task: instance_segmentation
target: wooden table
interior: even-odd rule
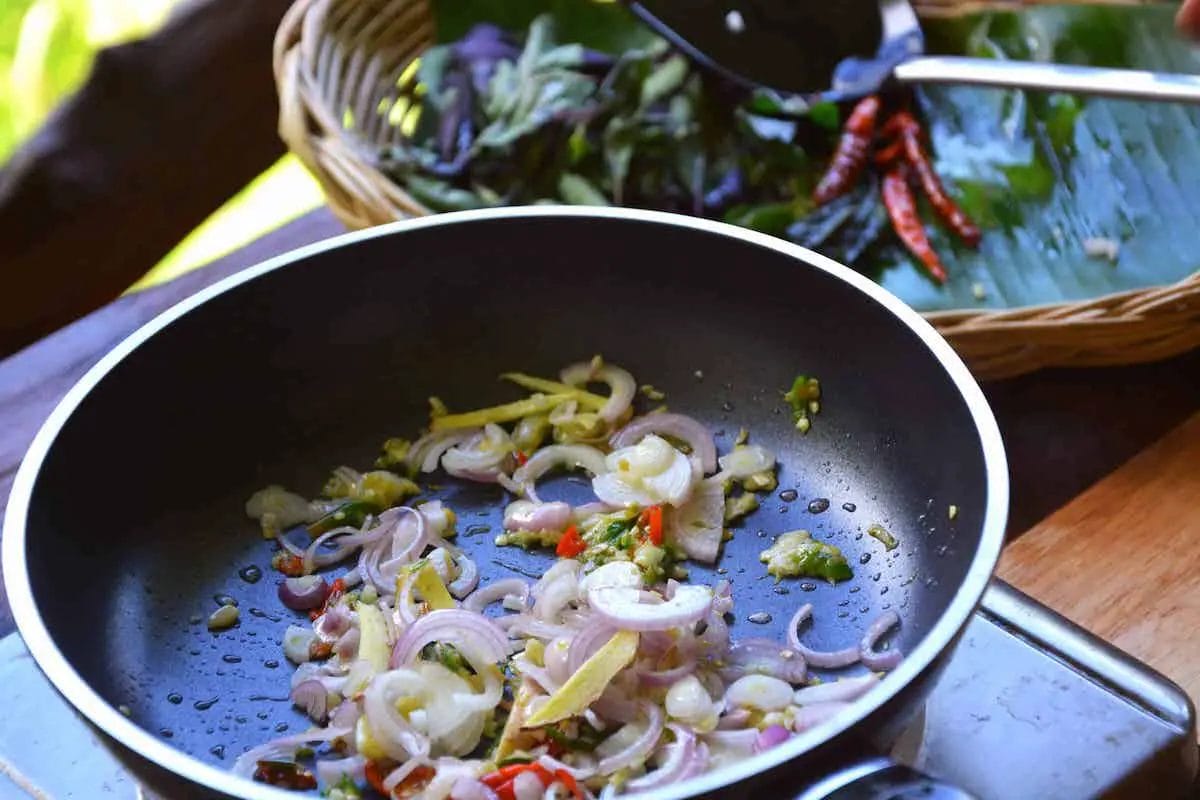
[[[1009,534],[1014,540],[1003,561],[1001,575],[1058,610],[1181,681],[1193,697],[1200,696],[1200,639],[1193,634],[1200,615],[1200,417],[1200,351],[1155,364],[1105,369],[1049,370],[984,386],[1006,440],[1013,484]],[[207,267],[169,283],[116,301],[0,363],[0,496],[7,500],[13,474],[30,440],[55,403],[87,368],[130,332],[168,306],[216,280],[276,254],[343,231],[339,223],[323,209],[295,221]],[[13,630],[6,602],[0,595],[0,636]],[[1085,490],[1135,456],[1132,462],[1092,489]]]

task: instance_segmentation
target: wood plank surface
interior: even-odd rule
[[[1181,685],[1195,703],[1200,696],[1200,554],[1200,412],[1012,543],[1001,558],[1000,576],[1063,615],[1147,663]]]

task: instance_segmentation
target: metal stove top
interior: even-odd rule
[[[1171,682],[998,581],[989,590],[928,702],[922,720],[898,743],[893,756],[982,798],[1029,800],[1036,798],[1163,798],[1196,796],[1197,750],[1194,713],[1188,697]],[[5,722],[0,728],[0,798],[141,800],[137,785],[41,675],[17,635],[0,640],[0,708],[5,708]]]

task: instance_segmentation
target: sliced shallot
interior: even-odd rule
[[[797,732],[801,732],[817,726],[834,717],[852,705],[850,703],[842,702],[827,702],[818,704],[802,706],[794,713],[792,727]]]
[[[806,659],[797,651],[786,647],[773,640],[758,638],[749,638],[737,641],[730,647],[725,661],[727,665],[722,671],[722,675],[728,680],[735,680],[743,675],[751,674],[772,675],[794,684],[803,682],[807,674]]]
[[[467,596],[463,603],[463,608],[469,611],[480,613],[491,603],[503,600],[510,595],[519,597],[523,601],[528,599],[530,588],[526,582],[518,578],[508,578],[499,580],[477,589]]]
[[[281,602],[291,610],[304,611],[319,607],[324,603],[329,593],[329,585],[322,577],[315,575],[305,575],[297,577],[288,577],[279,585],[278,596]]]
[[[579,444],[557,444],[544,447],[535,452],[525,463],[513,473],[512,480],[531,501],[538,502],[535,487],[537,480],[550,470],[560,467],[575,469],[581,468],[596,476],[604,474],[607,470],[604,453],[591,446]]]
[[[570,524],[572,517],[572,509],[569,504],[558,501],[542,503],[536,503],[526,500],[517,500],[508,506],[504,513],[504,526],[506,530],[515,531],[519,530],[536,531],[562,531]]]
[[[855,700],[864,694],[879,682],[879,677],[876,673],[863,676],[842,679],[801,688],[794,693],[794,702],[799,705],[810,705],[829,702],[847,702]]]
[[[292,757],[297,748],[313,743],[333,741],[351,734],[352,729],[328,727],[323,729],[312,729],[302,733],[279,738],[250,749],[238,757],[233,767],[233,773],[248,777],[256,770],[258,761]]]
[[[597,767],[599,772],[606,775],[623,768],[644,760],[654,749],[663,731],[663,712],[657,704],[645,701],[638,704],[642,715],[645,719],[645,729],[635,740],[622,750],[600,760]]]
[[[597,359],[593,361],[575,364],[564,368],[559,375],[563,383],[581,388],[589,382],[603,382],[610,386],[610,394],[605,404],[598,412],[600,417],[610,424],[617,422],[631,407],[637,388],[636,381],[628,371],[611,364],[604,364]]]
[[[310,679],[302,682],[293,688],[290,694],[290,699],[295,706],[302,709],[315,722],[319,724],[324,723],[328,709],[328,693],[323,683],[318,680]]]
[[[663,630],[689,624],[703,618],[712,607],[712,593],[708,586],[681,585],[676,590],[673,598],[660,603],[641,603],[643,592],[634,587],[600,587],[588,591],[588,603],[596,613],[614,627],[626,630],[648,631]]]
[[[880,652],[876,649],[877,643],[890,629],[900,624],[900,618],[896,611],[890,610],[883,614],[869,626],[862,639],[859,650],[862,663],[870,670],[878,672],[884,672],[895,668],[903,658],[902,652],[895,648]]]
[[[669,413],[656,413],[636,418],[615,434],[610,441],[615,450],[630,446],[640,441],[648,434],[665,435],[686,443],[699,463],[702,473],[707,474],[713,472],[717,466],[717,453],[712,433],[706,426],[692,418],[681,414]]]
[[[696,746],[695,733],[689,728],[676,724],[669,724],[668,728],[675,736],[674,742],[661,748],[660,752],[666,753],[655,770],[628,782],[627,787],[634,792],[642,791],[666,785],[678,781],[691,762]]]
[[[811,604],[805,603],[796,613],[788,624],[787,633],[788,645],[794,650],[802,655],[804,659],[810,666],[826,669],[836,669],[856,663],[860,658],[860,648],[856,646],[836,651],[815,651],[804,646],[799,640],[798,627],[811,617],[813,608]]]

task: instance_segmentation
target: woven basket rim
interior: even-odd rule
[[[390,125],[345,126],[343,109],[355,108],[370,120],[370,110],[397,107],[396,76],[434,41],[434,22],[429,0],[296,0],[281,22],[274,41],[273,66],[280,102],[279,134],[287,145],[317,178],[335,215],[350,228],[361,228],[431,212],[378,170],[373,153],[388,140]],[[980,378],[1006,377],[1048,366],[1087,366],[1156,360],[1200,346],[1200,269],[1178,281],[1077,300],[1006,308],[964,308],[921,312],[955,346]],[[945,16],[979,9],[982,0],[917,0],[918,12],[925,16]],[[1048,0],[1006,0],[1001,6],[1014,7]],[[394,37],[381,42],[369,38],[381,31]],[[1143,0],[1106,0],[1114,4],[1137,4]]]

